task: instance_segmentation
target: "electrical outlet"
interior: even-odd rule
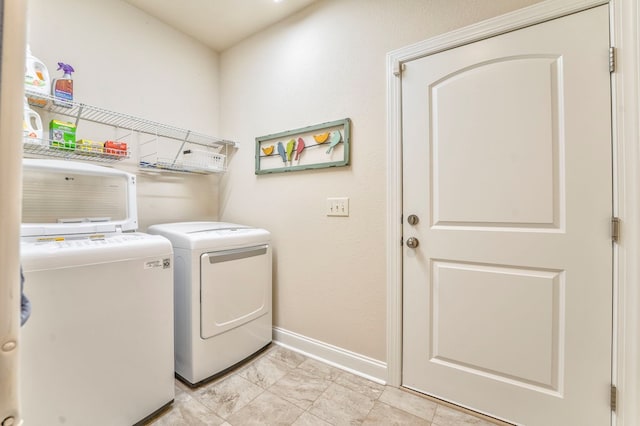
[[[327,198],[326,209],[326,216],[349,216],[349,197],[339,197],[337,198]]]

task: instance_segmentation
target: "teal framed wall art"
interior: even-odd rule
[[[343,119],[259,137],[256,138],[255,166],[255,174],[263,174],[345,166],[349,165],[350,159],[350,142],[351,122],[349,118]]]

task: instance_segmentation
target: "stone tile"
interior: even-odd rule
[[[461,426],[465,425],[482,426],[495,426],[495,423],[473,416],[462,411],[456,410],[440,404],[438,404],[432,423],[433,426]]]
[[[309,408],[318,397],[331,385],[331,381],[315,376],[310,373],[300,369],[296,369],[291,371],[281,379],[268,389],[269,391],[281,397],[291,403],[305,410]]]
[[[186,392],[182,391],[176,395],[172,408],[146,425],[161,426],[174,426],[178,425],[201,426],[216,426],[224,424],[224,420],[215,415],[211,410],[199,402]]]
[[[377,425],[394,426],[402,426],[406,425],[419,426],[428,426],[431,424],[426,420],[418,417],[401,410],[379,402],[375,402],[374,406],[362,424],[364,426],[373,426]]]
[[[232,375],[222,381],[211,384],[198,389],[193,394],[196,399],[212,410],[219,416],[225,419],[242,408],[263,392],[263,389],[242,377],[236,375]]]
[[[264,389],[267,389],[287,374],[291,369],[283,362],[271,356],[266,356],[258,359],[240,370],[237,374]]]
[[[325,363],[318,361],[314,359],[308,358],[298,366],[298,368],[306,371],[316,376],[327,380],[334,381],[342,372],[342,371]]]
[[[260,426],[265,425],[291,425],[303,412],[303,410],[275,395],[266,390],[247,405],[229,417],[228,422],[233,425],[249,426],[254,425]]]
[[[296,368],[303,362],[307,359],[307,357],[299,353],[281,346],[275,345],[275,348],[269,351],[269,355],[285,363],[288,367],[292,368]]]
[[[332,426],[332,425],[317,417],[313,415],[308,412],[304,412],[291,426]]]
[[[386,386],[382,394],[379,399],[379,401],[419,417],[428,421],[432,421],[438,404],[425,398],[419,396],[398,388]]]
[[[384,390],[385,386],[354,374],[346,372],[342,372],[335,380],[335,383],[337,383],[362,394],[368,396],[372,399],[378,399]]]
[[[358,424],[362,423],[373,406],[374,401],[369,398],[343,386],[334,383],[317,399],[308,411],[312,414],[334,425],[343,425]]]

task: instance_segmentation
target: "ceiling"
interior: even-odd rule
[[[317,0],[281,0],[277,2],[273,0],[183,0],[179,1],[163,0],[123,0],[131,5],[205,44],[214,50],[220,52],[267,27],[304,8]]]

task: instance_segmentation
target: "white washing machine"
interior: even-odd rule
[[[32,314],[20,332],[20,398],[25,425],[130,425],[142,421],[173,402],[175,387],[173,365],[173,285],[172,248],[170,242],[161,236],[133,232],[137,227],[135,176],[118,170],[87,164],[56,160],[25,160],[23,171],[23,213],[21,258],[25,279],[24,290],[32,305]]]
[[[216,222],[183,222],[149,226],[148,233],[163,235],[170,240],[174,249],[175,353],[175,369],[177,376],[191,386],[195,386],[227,370],[268,345],[272,340],[272,256],[269,231],[230,223]]]

